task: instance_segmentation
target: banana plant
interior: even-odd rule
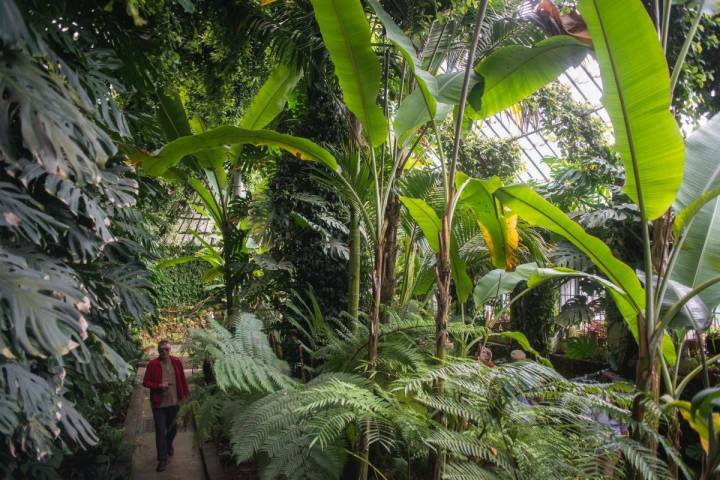
[[[466,179],[456,186],[456,167],[460,136],[468,93],[485,77],[492,88],[487,100],[492,103],[473,116],[480,119],[520,100],[554,79],[571,64],[581,61],[588,49],[571,39],[554,40],[552,48],[541,45],[531,49],[523,47],[500,49],[492,55],[474,73],[472,68],[487,2],[481,2],[473,40],[468,56],[471,60],[466,71],[437,78],[422,68],[414,46],[377,1],[368,2],[384,28],[386,39],[396,47],[416,81],[417,88],[400,104],[392,133],[387,130],[387,120],[375,101],[380,85],[380,64],[371,47],[371,32],[360,2],[333,0],[314,0],[312,4],[323,39],[333,61],[346,104],[362,125],[366,142],[365,157],[369,159],[374,182],[374,222],[368,224],[374,246],[373,299],[369,319],[368,359],[371,369],[377,358],[377,337],[383,299],[383,284],[388,266],[386,248],[390,249],[395,239],[389,210],[393,205],[395,184],[408,159],[426,132],[433,131],[441,146],[437,125],[453,108],[457,110],[456,138],[452,161],[447,164],[441,147],[437,150],[444,179],[445,205],[439,216],[422,199],[404,198],[399,199],[415,218],[437,256],[437,357],[444,358],[448,341],[447,323],[450,304],[450,279],[452,271],[461,300],[470,295],[471,283],[451,234],[453,213],[460,202],[477,215],[496,261],[505,260],[507,247],[517,240],[512,219],[506,219],[487,190],[497,188],[497,183]],[[502,81],[508,73],[498,69],[507,64],[509,58],[513,60],[512,81]],[[483,95],[481,91],[475,94],[477,105],[482,102]],[[368,445],[362,445],[361,450],[365,459]],[[375,149],[382,146],[378,159]],[[392,254],[390,262],[394,268],[395,258]],[[394,282],[388,290],[394,290]]]
[[[454,281],[459,300],[464,303],[473,287],[457,252],[457,242],[452,233],[454,217],[457,209],[463,209],[474,216],[480,227],[494,265],[503,268],[512,268],[519,239],[514,217],[505,215],[493,194],[500,185],[498,178],[485,180],[469,178],[457,170],[457,160],[466,111],[471,120],[483,120],[522,100],[555,79],[569,67],[579,64],[589,51],[586,46],[569,37],[555,37],[544,40],[532,47],[513,45],[501,48],[490,54],[473,67],[473,63],[487,4],[481,1],[476,22],[474,38],[468,53],[469,62],[465,71],[438,77],[439,99],[434,114],[428,103],[424,112],[419,104],[420,95],[409,96],[398,112],[395,128],[401,142],[419,125],[428,121],[435,131],[438,142],[437,123],[455,107],[456,115],[452,156],[447,162],[442,155],[442,145],[438,149],[444,182],[445,206],[439,216],[420,198],[401,198],[402,202],[416,221],[437,255],[436,272],[438,309],[436,313],[437,333],[436,355],[441,359],[446,355],[447,330],[450,302],[450,277]]]
[[[615,132],[616,148],[624,163],[627,176],[625,190],[640,207],[645,272],[653,271],[654,260],[649,228],[650,221],[663,215],[673,205],[676,213],[673,244],[669,259],[664,269],[641,283],[642,272],[638,273],[615,257],[603,241],[590,235],[564,213],[526,186],[520,185],[499,188],[494,194],[502,205],[531,224],[546,229],[567,240],[587,256],[605,277],[601,282],[617,305],[640,347],[636,381],[641,391],[656,395],[661,375],[667,391],[676,399],[699,368],[678,384],[676,349],[668,333],[679,314],[693,303],[702,305],[705,318],[691,325],[699,334],[709,325],[709,312],[718,305],[717,288],[720,278],[713,235],[718,221],[717,202],[720,171],[713,156],[720,144],[717,132],[719,118],[714,118],[683,142],[677,123],[669,111],[670,81],[664,55],[651,21],[640,1],[624,2],[612,0],[583,0],[578,5],[591,33],[602,76],[604,89],[603,102],[607,109]],[[642,419],[643,411],[638,398],[635,410],[636,418]],[[577,275],[579,272],[561,271],[558,275]],[[687,329],[679,331],[681,343]]]
[[[292,65],[280,64],[270,74],[239,122],[239,126],[222,126],[208,131],[201,120],[188,118],[179,95],[171,90],[165,92],[160,99],[159,122],[168,138],[172,140],[155,155],[144,159],[140,172],[150,176],[159,176],[185,184],[194,191],[199,203],[193,206],[202,216],[212,220],[215,232],[222,239],[217,248],[192,231],[193,236],[202,247],[195,255],[169,259],[159,263],[158,268],[166,268],[192,261],[204,261],[210,266],[203,276],[205,282],[219,277],[223,279],[227,312],[232,312],[236,306],[237,288],[252,275],[255,265],[251,262],[247,231],[243,226],[247,216],[247,200],[238,197],[234,181],[228,181],[228,166],[232,167],[239,161],[240,145],[247,144],[274,146],[290,152],[299,158],[321,162],[333,170],[338,168],[336,160],[330,153],[308,140],[263,129],[284,109],[289,94],[303,73]]]
[[[172,173],[178,179],[193,189],[199,202],[192,207],[205,218],[212,219],[214,230],[219,234],[220,242],[216,247],[195,232],[191,231],[194,239],[201,245],[201,249],[191,256],[183,256],[165,260],[157,264],[157,268],[168,268],[184,263],[195,261],[204,261],[209,267],[203,274],[202,281],[208,282],[221,277],[225,293],[226,308],[228,312],[232,312],[236,306],[237,289],[252,277],[252,273],[257,267],[251,260],[252,249],[248,245],[249,236],[247,230],[248,200],[235,196],[232,182],[228,182],[223,170],[220,176],[213,170],[205,170],[203,180],[175,169]]]

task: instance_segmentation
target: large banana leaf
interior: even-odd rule
[[[410,215],[419,226],[432,250],[436,253],[439,251],[439,236],[442,225],[441,221],[436,212],[422,199],[399,196],[400,200],[408,211]]]
[[[420,228],[432,250],[436,253],[439,251],[439,237],[441,230],[441,221],[437,214],[424,200],[415,198],[400,196],[401,201]],[[464,303],[469,296],[472,290],[472,282],[467,273],[467,268],[465,260],[460,256],[457,240],[453,237],[451,238],[450,253],[450,263],[452,276],[455,283],[455,287],[459,300]]]
[[[404,99],[397,112],[393,126],[395,136],[401,142],[407,141],[420,126],[430,121],[431,117],[429,113],[421,90],[417,89]],[[434,118],[436,123],[441,123],[459,101],[463,80],[464,72],[455,72],[437,76],[437,97],[438,101]],[[480,77],[472,73],[470,81],[471,88],[480,81]]]
[[[189,177],[186,182],[193,188],[200,198],[203,203],[205,210],[209,213],[218,229],[222,228],[223,222],[223,215],[222,210],[217,200],[210,190],[209,191],[200,179]]]
[[[614,257],[610,249],[602,240],[585,232],[581,226],[572,220],[563,212],[524,184],[499,188],[495,193],[496,197],[506,206],[532,225],[547,229],[569,241],[587,256],[608,279],[626,293],[636,313],[642,313],[645,306],[645,293],[635,273],[631,267]]]
[[[159,125],[167,140],[172,141],[182,137],[189,136],[206,130],[201,119],[197,118],[189,119],[180,95],[176,88],[171,87],[167,87],[164,92],[158,92],[158,98],[159,108],[157,114]],[[203,168],[214,170],[218,172],[224,172],[224,163],[226,156],[225,147],[216,149],[199,152],[195,156],[199,165]]]
[[[687,302],[673,318],[669,326],[672,329],[684,329],[691,328],[697,331],[702,332],[708,329],[712,322],[712,314],[710,310],[699,296],[694,296]],[[691,291],[691,288],[676,281],[670,280],[668,283],[668,288],[662,301],[661,311],[661,315],[665,315],[670,308]],[[646,281],[644,271],[637,270],[637,274],[643,285]],[[653,280],[657,285],[658,281],[658,276],[653,274]]]
[[[158,92],[158,110],[157,114],[158,122],[167,139],[171,140],[193,134],[181,99],[177,89],[169,87],[164,91]]]
[[[474,117],[483,119],[502,111],[525,98],[555,79],[567,69],[582,62],[590,49],[570,36],[556,36],[544,40],[530,48],[518,45],[512,45],[498,49],[475,67],[475,72],[484,79],[471,90],[468,99],[475,111]]]
[[[676,221],[678,225],[683,224],[688,229],[687,236],[672,274],[673,279],[690,287],[694,287],[720,274],[720,199],[717,195],[717,190],[720,186],[720,162],[717,155],[720,150],[720,115],[715,115],[708,123],[689,136],[686,142],[686,158],[683,182],[676,201],[676,207],[680,212]],[[720,283],[703,291],[700,296],[711,310],[720,305]],[[705,204],[696,210],[694,201],[704,195]]]
[[[508,226],[505,217],[498,210],[495,198],[492,194],[502,185],[500,180],[497,176],[487,180],[472,179],[463,173],[458,171],[456,178],[457,187],[465,183],[458,205],[459,208],[468,207],[474,214],[481,230],[487,248],[490,254],[493,265],[499,268],[512,268],[511,262],[512,254],[509,259],[506,255],[506,234]]]
[[[491,299],[495,298],[513,291],[518,283],[526,280],[528,288],[532,288],[548,280],[574,278],[582,277],[597,283],[608,290],[613,290],[624,295],[624,292],[620,292],[616,286],[604,278],[567,268],[560,267],[552,268],[543,268],[533,262],[519,265],[513,271],[509,272],[503,269],[495,269],[484,275],[477,284],[474,291],[474,299],[476,306],[480,307]]]
[[[387,135],[387,123],[382,111],[375,101],[380,87],[380,64],[371,46],[371,32],[360,0],[312,0],[313,9],[325,45],[330,54],[343,94],[344,100],[351,112],[360,120],[370,144],[375,147],[383,143]]]
[[[615,138],[615,147],[622,157],[626,173],[625,191],[638,205],[642,200],[643,210],[649,219],[659,218],[671,206],[682,182],[684,153],[683,140],[677,124],[669,110],[671,96],[667,64],[653,25],[641,0],[581,0],[578,6],[591,34],[603,81],[603,102],[612,122]]]
[[[477,310],[481,309],[483,305],[490,300],[511,292],[519,282],[528,280],[532,275],[533,271],[537,270],[537,264],[533,263],[518,265],[515,271],[507,271],[503,268],[499,268],[492,270],[486,274],[479,280],[474,289],[473,296],[474,302]]]
[[[529,289],[543,282],[555,279],[584,278],[594,282],[601,286],[606,290],[613,300],[636,340],[638,339],[637,308],[633,306],[634,302],[625,291],[621,290],[616,284],[601,277],[567,268],[558,267],[554,268],[539,268],[536,263],[521,264],[512,273],[498,268],[489,272],[477,283],[474,292],[474,303],[478,309],[491,299],[512,292],[519,282],[526,281]],[[666,332],[663,337],[662,350],[663,355],[668,363],[674,364],[677,354],[671,338]]]
[[[291,65],[285,64],[279,64],[271,73],[266,81],[253,99],[251,105],[245,112],[239,123],[239,127],[247,129],[261,129],[266,127],[284,108],[289,94],[294,88],[301,76],[301,70]]]
[[[421,68],[422,64],[417,57],[417,53],[414,46],[411,41],[395,23],[390,15],[385,11],[377,0],[368,0],[368,2],[373,9],[385,28],[387,37],[398,49],[414,74],[420,90],[424,98],[430,117],[435,117],[438,92],[438,84],[437,80],[433,75]]]
[[[318,161],[335,171],[339,170],[336,159],[326,150],[309,140],[268,130],[250,130],[229,126],[221,126],[200,134],[179,138],[169,143],[155,156],[145,160],[142,169],[144,174],[150,176],[159,176],[175,165],[185,156],[227,145],[248,144],[274,146],[285,150],[303,160]]]

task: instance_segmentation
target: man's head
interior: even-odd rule
[[[480,352],[479,357],[480,362],[487,364],[492,362],[492,352],[489,348],[483,347]]]
[[[170,353],[171,349],[171,345],[169,341],[167,340],[161,340],[158,344],[158,350],[159,356],[161,359],[165,359],[169,358]]]

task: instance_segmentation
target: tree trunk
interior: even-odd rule
[[[380,319],[383,270],[383,259],[384,247],[381,239],[376,249],[373,273],[372,285],[373,301],[369,319],[368,360],[371,369],[373,369],[377,359],[378,349],[378,332]]]
[[[437,358],[442,362],[445,358],[447,354],[447,347],[449,344],[449,337],[447,327],[449,315],[451,299],[450,294],[451,272],[449,253],[450,247],[450,229],[447,214],[442,219],[443,224],[439,239],[440,245],[439,251],[437,255],[436,276],[437,289],[436,294],[436,299],[437,303],[435,316],[436,332],[436,344],[435,353]]]
[[[360,297],[361,263],[361,246],[360,223],[359,214],[355,206],[351,206],[351,211],[349,231],[349,252],[348,275],[348,313],[355,323],[358,319]],[[356,324],[350,325],[354,332]]]
[[[387,228],[385,232],[383,255],[383,275],[380,301],[382,305],[391,305],[394,297],[396,285],[397,238],[398,227],[400,212],[400,202],[398,196],[393,193],[389,199],[386,214]],[[384,312],[379,319],[384,323],[388,322],[388,315]]]
[[[372,286],[373,300],[368,323],[369,336],[368,341],[368,361],[370,370],[369,374],[371,378],[373,377],[378,355],[378,342],[380,315],[382,285],[383,269],[383,240],[381,237],[376,248],[373,273]],[[368,438],[369,424],[361,433],[359,445],[359,455],[363,460],[359,467],[358,480],[367,480],[368,476],[369,450],[369,436]]]
[[[650,335],[647,330],[646,320],[639,316],[638,327],[638,360],[636,368],[636,387],[640,392],[635,398],[633,402],[632,413],[634,420],[639,423],[645,421],[645,408],[641,401],[644,395],[649,395],[656,400],[659,396],[660,379],[659,376],[660,371],[659,364],[657,357],[658,353],[650,351],[649,344]],[[634,435],[635,439],[654,453],[657,447],[656,443],[651,440],[644,439],[641,433],[638,430]],[[636,471],[634,477],[637,479],[643,478],[641,474]]]
[[[435,316],[436,332],[435,356],[442,365],[447,355],[447,350],[450,345],[449,336],[447,328],[451,301],[450,291],[451,273],[449,253],[450,247],[450,231],[449,220],[447,214],[442,219],[442,229],[439,236],[440,246],[437,256],[436,275],[437,288],[436,293],[436,311]],[[433,472],[433,480],[442,480],[445,467],[445,452],[439,451],[435,456]],[[437,380],[434,385],[435,395],[441,395],[444,387],[442,380]],[[444,423],[446,418],[440,413],[436,417],[436,421]]]
[[[223,266],[223,274],[225,286],[226,307],[227,319],[233,312],[235,307],[234,302],[234,297],[235,279],[232,270],[232,258],[233,244],[232,233],[226,225],[222,230],[222,239],[223,243],[222,252],[224,265]]]

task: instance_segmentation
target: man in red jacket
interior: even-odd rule
[[[179,403],[188,396],[188,388],[181,360],[176,357],[170,355],[171,346],[168,340],[161,340],[158,345],[159,357],[152,360],[147,364],[143,385],[151,390],[150,397],[155,428],[158,463],[157,472],[164,471],[167,465],[168,457],[173,455],[174,451],[172,443],[177,432],[176,416],[179,409]]]

